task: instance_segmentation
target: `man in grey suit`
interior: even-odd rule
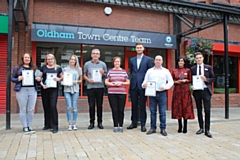
[[[210,116],[211,104],[212,88],[212,84],[215,80],[215,76],[213,70],[213,68],[209,65],[203,63],[204,58],[202,53],[200,52],[196,52],[195,55],[195,59],[197,63],[198,64],[192,67],[191,68],[192,75],[199,75],[200,77],[203,81],[203,90],[194,90],[194,87],[193,90],[193,95],[196,103],[198,118],[199,125],[200,129],[196,132],[196,134],[200,134],[204,133],[203,123],[202,106],[202,101],[204,105],[205,119],[205,135],[210,138],[212,138],[212,136],[210,132]]]
[[[146,127],[145,127],[147,115],[146,112],[146,100],[144,87],[143,89],[141,85],[144,79],[146,73],[149,68],[153,67],[153,59],[143,54],[144,48],[143,44],[141,43],[136,43],[136,48],[137,56],[131,58],[130,61],[130,72],[131,76],[130,85],[130,93],[132,105],[132,114],[131,118],[132,122],[130,126],[126,128],[129,129],[137,128],[138,114],[138,104],[140,107],[140,114],[141,126],[141,130],[142,132],[146,132]]]

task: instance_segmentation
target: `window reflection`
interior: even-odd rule
[[[214,93],[222,94],[225,93],[225,77],[226,77],[225,73],[224,56],[214,56],[214,68],[215,78],[214,89]],[[229,75],[229,93],[237,93],[238,79],[237,72],[238,74],[238,61],[237,57],[233,57],[229,56],[228,59],[229,59],[228,63],[229,63],[229,71],[228,77]]]

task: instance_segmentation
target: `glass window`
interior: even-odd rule
[[[166,50],[162,49],[148,49],[148,56],[153,57],[151,58],[155,59],[155,56],[159,55],[163,57],[163,62],[162,66],[166,68],[166,61],[167,57],[166,54]]]
[[[80,55],[81,50],[80,45],[76,44],[55,43],[37,43],[37,59],[36,63],[38,68],[40,68],[44,63],[44,62],[46,55],[50,53],[54,55],[56,59],[56,63],[62,67],[63,68],[67,66],[69,61],[70,56],[74,54],[78,56],[76,57],[79,57],[79,62],[82,62],[81,61],[81,53]],[[59,96],[63,96],[63,86],[60,85],[59,90]],[[39,87],[38,91],[38,95],[41,95],[40,89],[40,85]],[[80,64],[80,66],[82,66],[81,63]]]
[[[224,56],[214,56],[214,68],[215,78],[214,89],[214,93],[225,93],[225,69],[224,60]],[[230,56],[228,57],[229,61],[229,75],[228,73],[229,79],[229,93],[237,93],[238,81],[238,58],[236,57],[232,57]]]
[[[92,59],[91,56],[91,51],[94,49],[99,49],[100,51],[100,60],[106,63],[107,67],[107,69],[109,69],[113,68],[112,61],[113,57],[118,56],[122,58],[122,60],[121,67],[124,68],[124,47],[107,46],[91,45],[82,45],[83,53],[83,67],[85,63],[86,62]],[[87,83],[83,78],[83,96],[87,96]],[[107,88],[105,88],[105,94],[103,95],[107,95]]]

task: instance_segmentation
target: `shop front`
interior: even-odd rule
[[[0,15],[0,23],[1,21],[0,30],[0,65],[0,73],[3,75],[7,75],[7,60],[6,62],[7,56],[7,51],[8,29],[8,16],[3,15],[5,16]],[[6,83],[7,77],[0,79],[0,113],[6,113]]]
[[[67,26],[47,24],[33,24],[31,31],[31,37],[33,49],[33,53],[32,54],[38,67],[40,67],[43,65],[46,54],[51,53],[56,57],[57,64],[64,68],[68,65],[69,57],[73,54],[78,56],[80,64],[82,68],[85,62],[91,59],[91,49],[97,48],[101,51],[101,55],[100,59],[106,63],[108,69],[112,68],[112,57],[118,56],[123,59],[122,66],[129,74],[129,59],[136,55],[135,48],[136,42],[142,42],[145,47],[144,53],[149,56],[153,58],[157,55],[161,55],[164,60],[163,66],[170,67],[169,59],[172,59],[168,53],[171,49],[176,49],[176,37],[173,35],[148,32],[135,31],[114,29],[100,28],[87,27],[73,26]],[[82,100],[86,99],[86,83],[84,79],[80,89],[80,96],[79,103]],[[63,99],[63,87],[59,87],[59,99]],[[130,97],[131,96],[127,95],[126,106],[131,107],[131,102]],[[107,88],[105,88],[105,96],[107,96]],[[40,91],[38,91],[39,99],[41,95]],[[109,105],[106,102],[105,105]],[[87,103],[82,104],[87,105]]]

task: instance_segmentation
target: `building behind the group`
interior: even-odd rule
[[[164,60],[163,66],[171,70],[175,67],[175,49],[177,49],[176,35],[174,35],[174,13],[154,10],[147,7],[152,1],[144,1],[138,4],[146,6],[144,7],[125,5],[118,5],[117,1],[113,0],[107,1],[103,3],[95,3],[98,1],[91,1],[71,0],[67,1],[61,0],[35,0],[29,1],[27,18],[28,24],[26,27],[24,22],[15,23],[15,16],[14,18],[12,31],[13,35],[12,67],[17,64],[23,53],[27,52],[32,54],[33,59],[39,68],[43,64],[46,54],[51,53],[55,55],[58,64],[63,67],[67,66],[70,55],[74,54],[78,56],[81,67],[83,67],[84,63],[91,59],[91,50],[95,48],[100,49],[101,53],[100,59],[106,63],[108,69],[112,67],[112,58],[119,55],[123,60],[122,67],[129,71],[129,59],[136,55],[135,48],[135,42],[143,42],[145,46],[145,54],[153,58],[157,55],[162,55]],[[214,67],[214,71],[216,75],[216,81],[213,87],[214,93],[212,99],[212,107],[224,107],[224,83],[225,73],[224,64],[223,23],[182,38],[180,46],[180,54],[185,55],[186,44],[190,43],[188,39],[201,37],[212,40],[213,48],[213,55],[210,60],[210,64]],[[230,98],[229,102],[231,107],[240,107],[240,80],[239,76],[240,54],[240,24],[234,23],[229,23],[228,28],[229,50],[229,86]],[[0,70],[2,77],[0,80],[0,112],[5,114],[6,104],[6,85],[7,47],[8,5],[6,0],[0,0]],[[88,112],[88,107],[86,92],[86,83],[84,79],[80,87],[79,108],[80,112]],[[65,101],[63,95],[63,87],[59,87],[59,91],[58,108],[59,112],[65,112]],[[11,94],[11,113],[18,113],[18,108],[12,83]],[[38,98],[36,106],[36,112],[42,112],[41,94],[38,90]],[[172,90],[167,92],[168,100],[168,104],[167,108],[171,110],[171,100]],[[104,111],[110,110],[106,95],[104,98]],[[14,11],[14,15],[18,15],[19,20],[25,19],[22,12]],[[131,105],[129,93],[126,105],[129,109]],[[127,1],[118,0],[118,2],[123,4]],[[226,7],[233,7],[230,3],[229,5],[222,4]],[[182,30],[187,29],[187,26],[182,25]],[[235,6],[238,6],[237,2]]]

